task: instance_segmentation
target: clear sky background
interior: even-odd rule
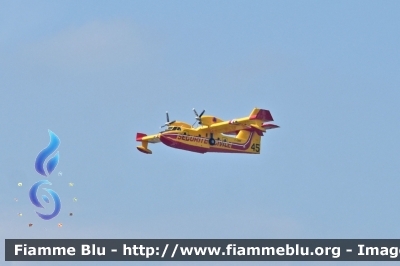
[[[0,1],[0,158],[1,194],[0,239],[13,238],[400,238],[399,186],[400,130],[400,1],[44,1]],[[194,123],[193,107],[225,120],[248,116],[254,107],[269,109],[280,128],[269,131],[263,138],[261,155],[219,154],[198,154],[170,148],[162,144],[151,145],[152,156],[137,152],[136,132],[154,134],[165,121],[165,110],[169,111],[171,119]],[[43,178],[33,169],[36,156],[49,143],[48,128],[60,137],[60,163],[49,179],[63,202],[61,213],[53,220],[43,221],[37,216],[28,196],[31,185]],[[243,262],[153,262],[148,265],[243,265]],[[0,244],[2,265],[40,265],[44,263],[4,263],[4,240]],[[269,265],[309,265],[301,262],[269,263]],[[131,263],[102,262],[102,265],[126,265]],[[76,265],[97,265],[96,261],[83,263]],[[51,265],[71,265],[67,261]],[[254,262],[247,265],[266,265]]]

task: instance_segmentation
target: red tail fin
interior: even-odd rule
[[[255,108],[250,115],[250,119],[253,120],[260,120],[264,122],[273,121],[272,115],[271,115],[270,111],[262,109],[259,109]]]

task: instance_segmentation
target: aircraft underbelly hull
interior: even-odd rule
[[[215,145],[210,146],[207,138],[198,137],[192,136],[187,136],[179,134],[164,134],[160,136],[161,142],[170,147],[199,153],[213,152],[218,153],[247,153],[251,154],[255,153],[249,150],[251,135],[248,142],[242,144],[229,142],[217,141]]]
[[[208,150],[209,149],[205,147],[201,147],[192,145],[176,140],[177,136],[178,135],[171,135],[165,136],[167,135],[161,135],[160,139],[162,143],[168,146],[173,148],[186,150],[199,153],[206,153]]]

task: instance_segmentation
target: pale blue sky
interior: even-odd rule
[[[0,1],[0,122],[0,159],[1,193],[0,236],[4,238],[400,238],[398,203],[399,197],[400,73],[400,1],[77,1]],[[172,149],[162,144],[152,145],[153,155],[146,155],[136,151],[135,132],[154,134],[165,121],[165,110],[169,111],[171,118],[194,123],[193,107],[226,120],[247,116],[255,106],[270,110],[280,129],[271,130],[262,138],[262,155],[198,154]],[[46,223],[37,217],[27,195],[30,186],[41,178],[34,170],[35,157],[48,143],[48,128],[60,137],[60,162],[50,179],[63,204],[60,216]],[[151,265],[174,265],[179,263],[159,262]],[[231,265],[236,263],[207,263],[207,265]],[[0,250],[4,261],[4,244],[2,240]],[[303,265],[293,262],[278,265]],[[43,263],[23,263],[23,265],[39,265]]]

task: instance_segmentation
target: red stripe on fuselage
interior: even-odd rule
[[[240,144],[232,142],[228,142],[219,140],[216,140],[216,144],[212,146],[206,147],[201,147],[194,145],[194,143],[206,144],[208,146],[208,138],[192,136],[173,133],[162,134],[160,137],[161,142],[170,147],[201,153],[212,152],[242,153],[250,147],[251,142],[254,132],[251,132],[248,139],[244,144]],[[184,143],[188,141],[190,143]],[[193,144],[190,144],[191,141]]]
[[[231,146],[230,148],[233,149],[233,150],[215,147],[217,144],[213,146],[210,146],[209,152],[217,152],[236,153],[245,153],[244,151],[248,149],[250,146],[251,142],[254,132],[251,132],[247,141],[243,144],[241,144],[230,142]]]
[[[166,145],[173,148],[181,149],[190,151],[195,152],[201,153],[205,153],[209,150],[208,149],[203,147],[199,147],[194,145],[187,144],[176,140],[178,136],[182,135],[180,134],[162,134],[160,137],[160,141]]]

